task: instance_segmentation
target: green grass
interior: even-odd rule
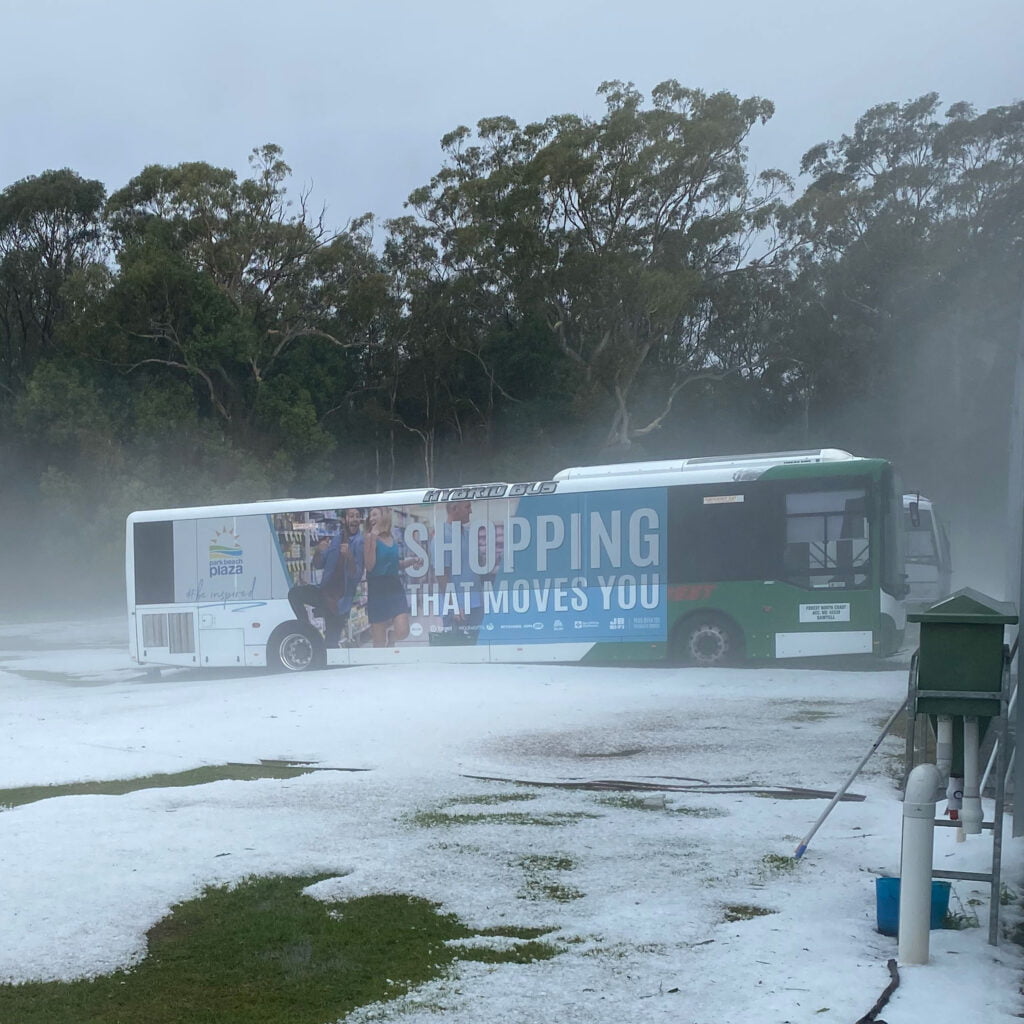
[[[979,917],[973,908],[983,902],[975,899],[968,899],[965,906],[955,889],[951,887],[950,894],[951,904],[955,904],[955,908],[951,906],[944,917],[942,925],[943,929],[960,930],[980,927]]]
[[[516,865],[526,872],[532,874],[544,872],[569,871],[576,867],[576,863],[571,857],[562,855],[527,855],[517,860]]]
[[[414,813],[406,818],[407,822],[417,827],[426,828],[452,827],[479,824],[533,825],[548,826],[563,826],[582,819],[599,817],[585,812],[552,812],[540,814],[529,814],[524,812],[454,811],[450,808],[472,805],[491,806],[504,803],[536,800],[536,794],[520,792],[453,797],[430,809]]]
[[[584,897],[585,893],[573,886],[566,884],[556,877],[559,873],[571,871],[576,867],[575,861],[570,857],[562,855],[527,855],[520,858],[513,864],[524,873],[524,884],[518,895],[518,899],[567,903]]]
[[[629,794],[621,794],[600,797],[597,801],[601,805],[632,810],[649,811],[655,810],[663,812],[667,809],[664,803],[660,805],[655,802],[659,799],[664,800],[664,794],[656,791],[646,796],[641,796]]]
[[[458,797],[448,801],[446,805],[464,804],[487,805],[531,801],[537,799],[537,793],[522,791],[513,792],[478,794]]]
[[[519,899],[527,900],[566,903],[585,897],[585,893],[573,886],[554,881],[547,881],[539,879],[528,879],[523,888],[518,895]]]
[[[798,861],[795,857],[786,855],[772,854],[768,854],[763,857],[761,862],[762,868],[762,873],[780,873],[792,871],[796,868]]]
[[[148,933],[148,955],[135,968],[88,980],[0,985],[0,1020],[7,1024],[323,1024],[343,1017],[358,1007],[392,999],[445,974],[459,959],[493,963],[526,963],[555,956],[561,949],[539,939],[548,929],[490,928],[478,933],[424,899],[401,895],[375,895],[327,905],[300,892],[324,876],[251,878],[234,887],[210,887],[198,898],[178,905]],[[517,945],[500,950],[464,942],[489,935],[518,939]]]
[[[583,819],[599,817],[582,812],[553,812],[541,815],[532,815],[514,812],[496,813],[451,813],[440,810],[418,812],[407,819],[417,827],[428,828],[462,826],[478,824],[496,824],[538,826],[564,826]]]
[[[776,913],[776,911],[749,904],[732,904],[724,907],[723,917],[726,922],[735,922],[743,920],[748,920],[757,917],[770,915]]]
[[[81,795],[123,795],[145,789],[195,786],[223,780],[248,781],[262,779],[291,779],[314,771],[331,770],[312,766],[301,766],[278,764],[238,764],[206,766],[177,773],[163,773],[129,779],[107,780],[51,785],[42,785],[5,789],[0,789],[0,807],[14,807],[54,797]]]
[[[728,816],[729,812],[718,808],[698,807],[666,803],[662,806],[655,802],[650,802],[652,797],[663,797],[664,793],[657,791],[648,796],[630,795],[621,795],[600,797],[597,802],[603,805],[633,810],[648,811],[698,818],[715,818]]]
[[[674,814],[702,819],[709,819],[726,817],[731,813],[723,809],[711,807],[698,807],[673,805],[668,808],[670,814]]]

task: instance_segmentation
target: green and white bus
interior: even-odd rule
[[[371,494],[136,512],[127,521],[126,566],[131,655],[141,665],[210,667],[263,666],[294,671],[320,666],[432,661],[507,662],[567,661],[605,663],[672,659],[708,667],[737,661],[856,654],[887,656],[898,650],[905,629],[901,493],[890,463],[834,449],[567,468],[549,480],[414,489]],[[319,578],[331,550],[346,559],[348,582],[340,588]]]

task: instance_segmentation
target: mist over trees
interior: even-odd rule
[[[251,152],[248,176],[200,162],[148,167],[115,192],[68,169],[43,171],[0,190],[0,561],[15,579],[46,578],[52,591],[118,590],[124,516],[133,509],[502,479],[536,479],[580,463],[831,446],[894,459],[909,484],[952,504],[970,491],[1002,521],[1013,370],[1024,290],[1024,101],[982,112],[961,101],[946,108],[935,94],[872,107],[842,136],[804,153],[796,180],[783,171],[749,172],[745,141],[772,118],[770,101],[686,88],[667,80],[645,97],[627,82],[605,82],[603,116],[555,115],[532,125],[497,116],[447,134],[438,173],[408,198],[405,216],[379,224],[368,214],[332,225],[308,192],[296,192],[282,150],[268,143]]]

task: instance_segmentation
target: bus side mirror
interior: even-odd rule
[[[911,501],[909,504],[909,514],[911,523],[914,528],[918,528],[920,525],[920,507],[918,501]]]

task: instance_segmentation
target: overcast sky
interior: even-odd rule
[[[720,0],[696,3],[691,0],[519,0],[499,5],[479,0],[278,0],[0,0],[4,44],[0,72],[0,189],[28,175],[65,165],[116,190],[148,164],[200,160],[246,172],[249,150],[268,141],[278,143],[294,173],[293,189],[308,185],[334,227],[367,210],[385,218],[401,213],[403,200],[441,166],[440,137],[455,126],[507,113],[522,123],[565,112],[601,115],[597,86],[606,79],[632,80],[643,92],[673,77],[684,85],[769,98],[777,105],[775,119],[752,133],[749,150],[754,170],[776,165],[795,174],[801,154],[817,142],[840,135],[872,104],[938,91],[945,102],[966,99],[982,109],[1024,98],[1024,4],[1017,0],[868,0],[840,5],[822,0]]]

